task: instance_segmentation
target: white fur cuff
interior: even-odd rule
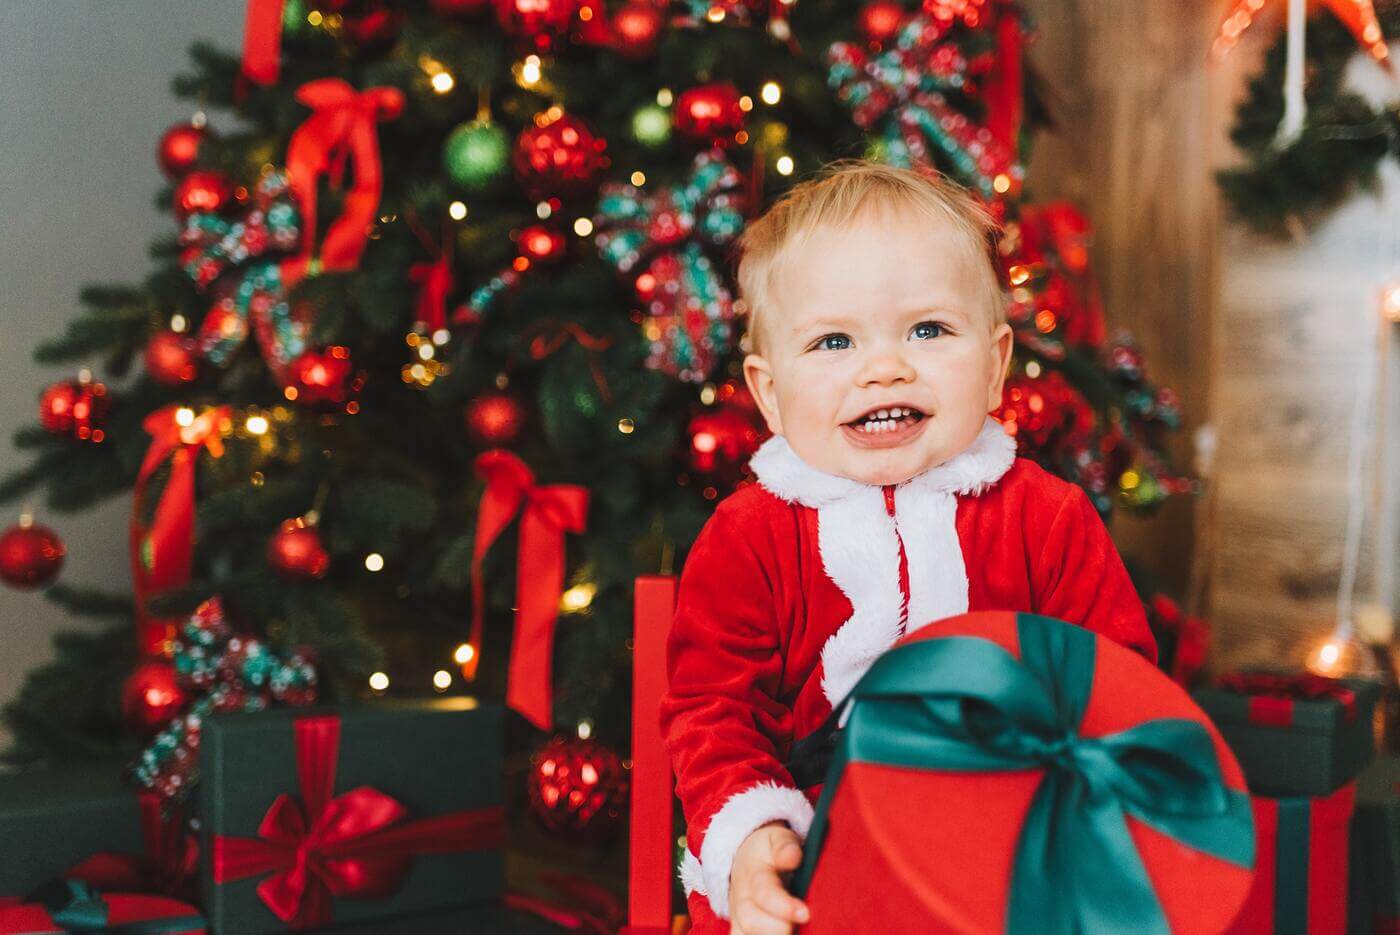
[[[754,830],[773,820],[784,820],[799,837],[805,840],[814,816],[813,806],[800,790],[765,781],[731,796],[720,810],[714,814],[705,833],[699,861],[694,867],[690,865],[694,859],[687,848],[680,875],[688,893],[697,889],[705,895],[717,916],[724,919],[729,917],[728,895],[731,869],[737,849]]]

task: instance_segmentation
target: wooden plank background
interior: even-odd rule
[[[1061,129],[1037,142],[1028,180],[1037,200],[1070,198],[1084,207],[1098,230],[1093,255],[1112,327],[1126,327],[1139,338],[1153,379],[1179,389],[1185,424],[1170,448],[1180,464],[1193,464],[1195,429],[1210,423],[1218,439],[1211,497],[1177,499],[1153,518],[1116,517],[1113,530],[1126,557],[1143,563],[1175,593],[1194,593],[1215,626],[1214,668],[1261,662],[1301,664],[1333,626],[1345,521],[1348,436],[1359,375],[1382,339],[1391,343],[1386,449],[1372,465],[1358,600],[1394,607],[1397,522],[1394,489],[1400,486],[1400,381],[1395,329],[1381,338],[1376,319],[1376,288],[1387,276],[1400,279],[1400,174],[1389,173],[1383,202],[1361,196],[1297,241],[1280,243],[1255,237],[1225,216],[1212,172],[1239,159],[1227,136],[1234,108],[1281,23],[1281,11],[1269,10],[1224,61],[1209,62],[1206,54],[1227,0],[1029,0],[1040,33],[1029,58],[1050,85]]]

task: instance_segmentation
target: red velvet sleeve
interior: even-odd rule
[[[1066,492],[1045,533],[1044,541],[1032,570],[1037,612],[1079,625],[1102,634],[1156,662],[1158,652],[1141,601],[1101,517],[1080,487],[1065,483]]]
[[[662,734],[674,771],[687,825],[688,858],[681,874],[688,890],[700,889],[720,916],[726,918],[729,872],[737,846],[756,828],[772,820],[784,820],[804,837],[810,823],[811,807],[779,759],[776,740],[789,720],[787,708],[777,698],[783,665],[781,634],[773,584],[777,573],[771,554],[775,535],[763,513],[754,509],[752,497],[735,496],[721,504],[693,544],[681,574],[676,610],[667,645],[668,688],[659,711]]]

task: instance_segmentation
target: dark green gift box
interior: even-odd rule
[[[137,791],[122,781],[123,770],[119,763],[0,775],[0,896],[21,896],[99,852],[139,855],[145,850]]]
[[[497,900],[504,887],[502,710],[467,697],[336,709],[285,709],[212,718],[205,727],[201,747],[201,900],[212,931],[224,935],[258,935],[332,923],[355,923]]]
[[[1329,795],[1359,774],[1371,761],[1374,754],[1373,713],[1379,694],[1379,683],[1361,679],[1327,679],[1305,675],[1279,675],[1251,672],[1221,680],[1226,684],[1253,684],[1251,691],[1236,690],[1220,685],[1195,691],[1192,698],[1206,711],[1241,764],[1252,793],[1274,797]]]
[[[1400,757],[1389,756],[1379,759],[1358,778],[1356,806],[1351,825],[1351,868],[1348,931],[1354,935],[1400,932]]]

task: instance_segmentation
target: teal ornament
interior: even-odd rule
[[[450,179],[469,190],[484,190],[496,183],[504,174],[511,147],[509,136],[500,126],[483,120],[473,120],[456,127],[447,138],[443,151],[443,165]]]
[[[638,108],[633,115],[631,125],[633,135],[638,143],[653,149],[662,147],[669,141],[672,129],[672,121],[670,113],[660,105],[652,103]]]

